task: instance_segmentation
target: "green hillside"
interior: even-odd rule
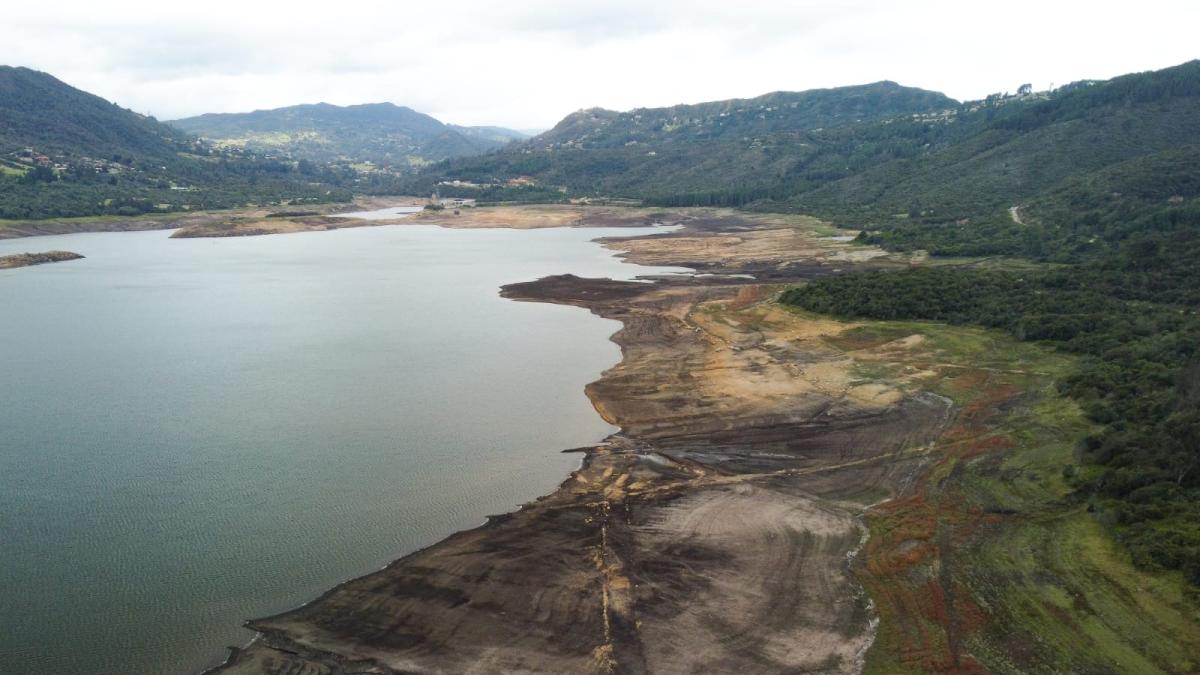
[[[556,199],[591,196],[638,198],[662,206],[717,205],[817,214],[851,226],[869,225],[886,233],[901,220],[910,240],[917,220],[924,226],[968,220],[1000,229],[1012,206],[1026,206],[1073,181],[1128,161],[1172,150],[1200,136],[1200,61],[1156,72],[1130,75],[1105,82],[1082,81],[1048,92],[1023,91],[962,104],[942,95],[887,83],[797,93],[777,93],[754,99],[618,112],[596,109],[573,113],[548,132],[482,157],[459,159],[435,165],[409,184],[412,191],[424,192],[446,182],[463,181],[475,184],[476,197],[499,199]],[[955,235],[945,231],[910,244],[937,245],[937,238]],[[521,176],[536,180],[513,189],[508,182]]]
[[[369,162],[388,167],[406,169],[454,157],[476,155],[499,148],[524,134],[496,127],[461,127],[451,126],[409,108],[387,103],[356,105],[344,107],[320,103],[244,113],[208,114],[169,122],[175,127],[219,144],[318,162]]]
[[[29,146],[46,155],[89,156],[103,158],[118,154],[139,158],[173,159],[178,152],[191,151],[194,147],[192,139],[183,133],[87,93],[70,87],[47,74],[25,68],[0,66],[0,152],[6,154]]]
[[[845,178],[804,191],[794,191],[757,208],[796,210],[820,213],[852,225],[880,226],[882,242],[896,229],[906,231],[907,245],[953,252],[945,244],[959,236],[952,230],[973,231],[956,224],[965,217],[1013,223],[1009,209],[1014,206],[1044,209],[1064,191],[1077,190],[1094,174],[1136,170],[1138,160],[1200,142],[1200,61],[1193,61],[1170,69],[1065,87],[1042,100],[1005,104],[982,102],[957,113],[953,122],[936,123],[929,131],[930,147],[917,155],[885,162]],[[937,224],[955,223],[945,232]],[[911,238],[918,229],[925,233],[920,239]]]
[[[0,66],[0,219],[31,219],[109,214],[130,215],[149,212],[238,206],[250,202],[311,202],[349,199],[349,190],[339,187],[347,178],[322,168],[264,159],[245,152],[218,152],[199,140],[173,128],[72,87],[47,74],[25,68]]]
[[[845,138],[845,129],[855,134],[900,116],[932,114],[958,104],[942,94],[881,82],[876,84],[796,93],[780,92],[754,98],[623,112],[594,109],[575,112],[546,133],[485,156],[448,161],[431,168],[411,183],[413,191],[424,192],[444,181],[464,181],[482,185],[502,185],[512,178],[533,177],[543,189],[491,190],[498,197],[542,194],[553,198],[565,190],[569,196],[596,195],[659,199],[700,192],[710,193],[761,192],[802,163],[832,175],[843,170],[849,155],[870,151]],[[836,158],[829,154],[831,139],[836,139]]]

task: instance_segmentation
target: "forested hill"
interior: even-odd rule
[[[946,120],[894,126],[890,130],[892,143],[908,143],[909,153],[884,159],[835,181],[784,180],[774,186],[773,199],[758,203],[757,208],[805,211],[827,216],[844,224],[878,227],[880,240],[898,247],[917,247],[948,254],[1009,253],[1040,255],[1049,243],[1021,223],[1050,222],[1038,215],[1053,211],[1057,202],[1113,181],[1137,183],[1138,188],[1125,193],[1128,199],[1148,197],[1181,181],[1181,190],[1194,180],[1193,163],[1179,160],[1180,153],[1196,155],[1194,147],[1200,143],[1200,61],[1193,61],[1169,69],[1124,76],[1105,82],[1081,82],[1029,100],[988,100],[963,107]],[[988,230],[991,247],[973,247],[967,240],[981,241],[978,231]]]
[[[490,155],[446,162],[430,168],[411,187],[420,193],[451,181],[497,187],[525,176],[514,186],[473,189],[482,198],[629,197],[664,206],[717,205],[812,213],[851,226],[868,225],[886,229],[900,222],[911,231],[913,223],[955,223],[966,218],[1000,228],[1014,206],[1031,205],[1041,197],[1117,165],[1178,148],[1200,137],[1200,61],[1158,71],[1128,75],[1104,82],[1080,81],[1049,92],[1033,92],[1027,87],[962,104],[939,94],[886,82],[864,86],[768,95],[761,98],[617,113],[596,109],[573,113],[548,132]]]
[[[243,113],[206,114],[169,122],[178,128],[225,146],[234,146],[296,158],[322,162],[334,161],[369,162],[395,168],[409,168],[453,157],[476,155],[501,147],[512,140],[526,137],[519,132],[495,127],[458,127],[444,124],[432,117],[405,107],[387,103],[341,106],[319,103]]]
[[[613,148],[637,144],[656,145],[718,140],[737,140],[771,134],[805,132],[827,126],[838,126],[945,109],[957,105],[955,101],[939,93],[904,87],[892,82],[880,82],[875,84],[798,92],[777,92],[750,99],[738,99],[652,109],[639,109],[622,113],[598,109],[581,111],[568,116],[552,129],[537,137],[530,145],[537,147]]]
[[[99,97],[71,87],[48,74],[22,67],[0,66],[0,157],[29,147],[46,156],[58,155],[108,158],[114,155],[135,158],[169,158],[192,147],[192,139],[184,133],[149,118],[122,108]]]
[[[413,191],[433,190],[438,183],[452,181],[499,186],[512,179],[534,179],[540,187],[529,187],[529,180],[521,180],[523,187],[508,194],[492,189],[500,197],[534,194],[580,196],[664,197],[684,194],[767,188],[801,162],[834,175],[844,169],[846,158],[818,156],[831,129],[868,129],[893,119],[935,114],[958,105],[956,101],[938,93],[882,82],[874,84],[799,92],[778,92],[754,98],[618,112],[595,108],[572,113],[549,131],[486,156],[454,160],[432,167],[411,183]]]
[[[140,213],[239,206],[248,203],[293,203],[349,199],[352,177],[324,167],[263,159],[250,153],[219,151],[183,132],[68,85],[46,73],[19,67],[0,66],[0,219],[32,219],[100,215],[135,215]]]

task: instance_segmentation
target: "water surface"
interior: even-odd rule
[[[249,639],[240,621],[297,606],[332,586],[553,489],[579,461],[558,451],[596,442],[612,431],[593,411],[581,388],[618,360],[620,351],[607,338],[619,325],[576,308],[499,299],[499,285],[557,273],[617,277],[666,271],[623,264],[590,238],[633,234],[629,229],[450,230],[427,226],[387,226],[261,237],[171,240],[166,232],[84,234],[0,241],[0,254],[58,249],[80,252],[88,259],[0,272],[0,673],[187,673],[220,662],[226,646]]]
[[[332,214],[333,217],[346,218],[353,218],[367,220],[387,220],[407,217],[424,209],[420,206],[398,206],[366,211],[360,211]]]

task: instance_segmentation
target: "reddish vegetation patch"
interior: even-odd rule
[[[857,572],[872,595],[882,619],[875,649],[884,651],[880,663],[892,662],[917,671],[944,673],[987,673],[987,669],[962,649],[964,644],[990,620],[987,611],[973,600],[954,558],[955,551],[965,549],[982,532],[981,527],[999,522],[1003,517],[983,512],[969,502],[958,489],[964,460],[1003,453],[1014,445],[1011,439],[992,430],[997,420],[1003,416],[1005,407],[1024,392],[984,369],[957,372],[945,382],[950,390],[969,399],[934,448],[934,459],[919,478],[914,494],[879,506],[867,518],[874,536],[867,543]]]

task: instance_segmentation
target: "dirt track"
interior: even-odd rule
[[[625,358],[587,389],[599,412],[623,431],[587,453],[585,464],[554,493],[522,509],[399,560],[378,573],[348,582],[303,608],[248,624],[262,636],[217,671],[228,674],[581,672],[666,673],[711,672],[856,672],[875,632],[869,604],[850,573],[850,560],[865,538],[858,517],[866,505],[905,492],[926,448],[949,421],[950,402],[921,391],[915,382],[876,382],[857,370],[873,353],[841,351],[828,341],[852,326],[838,322],[804,320],[768,301],[777,288],[741,281],[616,282],[564,276],[505,287],[511,299],[579,305],[624,324],[614,337]],[[687,263],[706,251],[708,269],[741,273],[756,263],[816,275],[850,263],[848,248],[776,223],[728,220],[717,224],[693,223],[676,235],[679,257],[672,259],[660,236],[652,246],[656,263]],[[765,261],[743,250],[764,239],[789,238],[813,253]],[[873,351],[921,349],[919,339],[884,344]],[[647,257],[650,249],[636,242],[615,244]]]

